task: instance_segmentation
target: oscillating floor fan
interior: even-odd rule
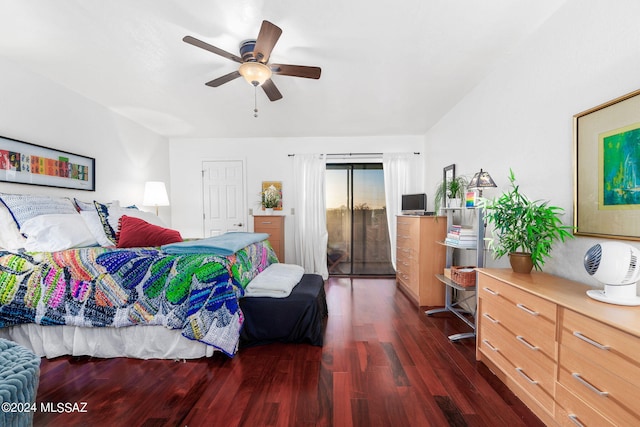
[[[640,299],[637,295],[637,282],[640,278],[640,250],[630,245],[618,242],[605,242],[593,246],[585,253],[584,264],[586,271],[598,281],[604,284],[604,290],[587,290],[587,295],[596,300],[612,304],[631,306],[640,305]]]

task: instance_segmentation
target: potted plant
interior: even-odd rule
[[[261,202],[262,206],[265,210],[265,213],[269,215],[273,214],[273,209],[279,206],[280,200],[280,193],[274,185],[271,185],[265,189],[261,193]]]
[[[439,211],[445,196],[446,196],[448,202],[446,207],[460,207],[460,200],[464,199],[466,186],[468,185],[468,181],[466,177],[461,175],[453,178],[453,179],[441,182],[436,188],[434,199],[435,212]],[[458,199],[457,206],[453,206],[457,203],[452,201]]]
[[[514,172],[510,170],[509,180],[511,184],[511,188],[496,199],[490,201],[484,200],[485,219],[494,226],[494,238],[487,238],[488,248],[492,250],[496,259],[508,253],[513,271],[529,273],[534,266],[537,270],[541,270],[546,258],[550,256],[553,244],[558,241],[563,241],[567,238],[573,238],[571,226],[563,225],[560,216],[565,212],[562,208],[548,205],[548,201],[532,201],[520,192],[519,186],[515,182]],[[519,260],[523,262],[524,266],[517,264]]]

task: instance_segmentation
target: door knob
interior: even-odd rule
[[[234,224],[234,226],[242,227],[244,225],[241,223],[237,223],[239,224]]]

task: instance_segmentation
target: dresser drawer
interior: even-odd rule
[[[275,252],[279,262],[284,263],[285,261],[284,257],[285,249],[285,238],[284,221],[286,217],[283,215],[254,215],[254,232],[259,233],[266,233],[269,235],[268,239]]]
[[[402,281],[402,283],[409,287],[413,293],[418,294],[419,282],[419,268],[418,264],[409,260],[398,260],[396,266],[396,275],[397,279]]]
[[[502,325],[516,336],[520,336],[525,341],[538,348],[552,359],[556,360],[556,346],[555,342],[557,306],[553,303],[491,278],[480,276],[479,297],[484,300],[483,313],[491,309],[493,316],[499,317]]]
[[[412,227],[416,227],[417,221],[416,223],[415,218],[411,217],[398,216],[397,219],[397,227],[399,234],[402,230],[402,232],[409,232]]]
[[[575,395],[618,425],[626,425],[633,426],[640,425],[640,415],[638,411],[638,397],[640,393],[640,388],[635,384],[628,382],[625,378],[614,374],[575,351],[561,344],[559,351],[559,365],[558,382]],[[606,359],[598,362],[606,364]],[[615,366],[610,367],[615,370]]]
[[[398,250],[397,255],[396,268],[399,273],[401,271],[406,274],[409,274],[413,264],[417,264],[414,260],[414,251],[407,249]]]
[[[559,343],[575,351],[611,372],[613,374],[621,377],[634,384],[640,384],[640,340],[627,333],[570,310],[562,308],[560,315],[560,332]]]
[[[587,427],[614,427],[615,425],[601,414],[595,410],[586,403],[567,390],[562,384],[556,382],[556,403],[555,418],[561,426],[568,427],[584,426]]]
[[[493,278],[482,275],[480,290],[482,296],[488,296],[501,297],[512,302],[515,306],[521,304],[523,309],[528,309],[540,316],[550,320],[555,324],[556,320],[556,304]]]
[[[416,242],[415,239],[410,239],[398,237],[397,242],[397,249],[396,253],[399,254],[403,252],[410,254],[419,252],[420,247],[419,246],[419,242]]]
[[[398,245],[396,253],[397,260],[401,260],[408,263],[414,256],[415,251],[411,248],[404,246],[400,246]]]
[[[259,232],[264,232],[268,233],[267,229],[268,230],[280,230],[282,225],[281,220],[277,219],[254,219],[254,231]]]
[[[419,246],[420,225],[418,221],[413,220],[402,217],[398,217],[397,224],[397,236],[398,244],[413,246]]]
[[[551,322],[539,316],[532,316],[523,312],[511,303],[500,299],[482,297],[480,300],[482,305],[481,323],[495,324],[499,325],[510,333],[514,340],[518,351],[524,353],[541,364],[546,360],[555,363],[556,359],[555,327]]]
[[[532,360],[529,352],[523,352],[513,336],[499,325],[483,320],[480,324],[478,347],[483,354],[490,359],[507,375],[538,402],[549,414],[553,414],[554,406],[555,369],[554,368],[555,362],[549,359],[543,360],[542,366]]]

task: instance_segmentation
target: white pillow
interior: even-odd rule
[[[114,246],[114,244],[106,235],[104,229],[103,224],[95,208],[93,211],[88,210],[86,211],[82,211],[79,213],[85,224],[99,245],[105,247]]]
[[[74,214],[56,214],[40,215],[25,221],[20,230],[26,237],[25,250],[32,252],[54,252],[79,247],[94,246],[98,243],[80,215],[76,213]]]
[[[24,247],[26,240],[19,230],[8,208],[2,203],[0,203],[0,248],[16,251]]]

